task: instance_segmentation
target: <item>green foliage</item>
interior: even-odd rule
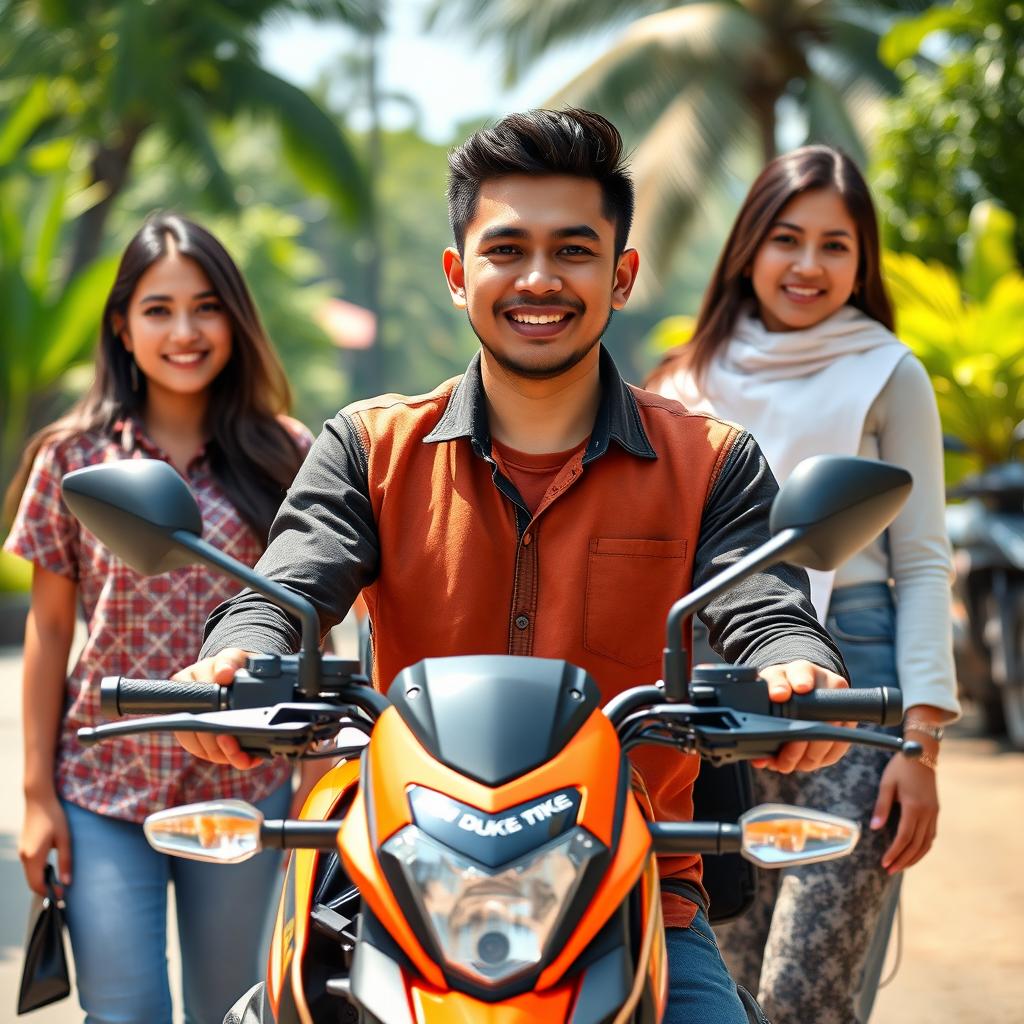
[[[99,250],[109,202],[130,179],[134,153],[140,141],[155,127],[202,167],[206,192],[223,208],[234,205],[234,193],[211,133],[216,119],[232,119],[246,112],[276,125],[281,153],[312,192],[327,197],[342,216],[357,220],[366,197],[364,175],[346,138],[318,103],[301,90],[267,71],[260,63],[257,32],[269,19],[294,12],[359,25],[376,24],[366,5],[348,0],[223,0],[142,2],[138,0],[80,0],[75,4],[26,0],[0,0],[0,80],[16,96],[38,88],[40,79],[60,87],[65,101],[52,109],[50,121],[39,126],[40,134],[72,134],[90,145],[90,172],[102,191],[95,206],[79,224],[71,269],[91,258]],[[14,118],[7,121],[16,137],[19,133]],[[10,141],[0,137],[0,153]]]
[[[890,247],[949,264],[957,263],[959,239],[967,229],[971,207],[982,198],[994,199],[1016,217],[1015,245],[1018,259],[1024,258],[1024,191],[1020,187],[1021,160],[1024,155],[1024,4],[1020,0],[956,0],[948,7],[937,8],[892,28],[881,50],[903,83],[901,95],[890,102],[886,129],[880,135],[874,174],[886,243]],[[935,39],[945,44],[937,65],[914,55]]]
[[[962,440],[982,467],[1006,460],[1010,455],[1014,428],[1024,417],[1024,277],[1017,268],[1005,269],[1005,252],[1000,250],[999,235],[1007,226],[996,218],[979,215],[972,218],[973,254],[961,281],[951,269],[936,262],[926,262],[911,254],[886,253],[884,268],[886,279],[896,309],[898,334],[913,349],[929,371],[936,393],[944,431]],[[990,253],[993,263],[982,267]]]
[[[676,314],[665,318],[657,323],[645,338],[645,348],[654,358],[660,358],[672,349],[682,346],[691,340],[696,324],[696,318],[680,314]]]
[[[29,425],[33,398],[51,389],[65,372],[89,358],[105,298],[116,272],[116,258],[98,259],[64,282],[58,274],[59,229],[68,209],[81,194],[81,173],[74,173],[68,160],[64,164],[37,176],[0,166],[0,307],[5,313],[0,319],[0,483],[7,480],[18,457]],[[51,142],[38,162],[45,167],[55,148]]]
[[[7,552],[0,550],[0,594],[23,592],[30,590],[32,578],[32,568],[31,563]]]

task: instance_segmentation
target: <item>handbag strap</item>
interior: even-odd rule
[[[47,894],[45,898],[53,905],[62,910],[64,909],[64,903],[62,898],[57,894],[57,882],[55,870],[52,864],[47,862],[44,867],[44,873],[43,878]]]

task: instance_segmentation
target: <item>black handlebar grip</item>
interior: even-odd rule
[[[159,714],[208,712],[229,709],[229,688],[215,684],[166,680],[132,679],[110,675],[101,680],[101,708],[107,719],[128,714]]]
[[[885,687],[856,689],[816,689],[804,694],[794,694],[786,703],[772,703],[771,713],[778,717],[816,721],[854,721],[886,726],[900,725],[903,715],[901,691],[897,688]]]

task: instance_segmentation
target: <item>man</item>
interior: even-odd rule
[[[325,631],[341,619],[362,590],[374,628],[374,682],[385,688],[400,669],[427,656],[504,653],[563,658],[588,669],[607,698],[629,686],[658,679],[664,619],[671,602],[768,537],[767,518],[776,485],[754,440],[740,429],[625,385],[600,341],[612,311],[625,306],[638,272],[638,254],[626,247],[634,196],[616,128],[596,114],[577,110],[512,115],[474,135],[450,155],[449,208],[456,245],[444,251],[443,265],[453,304],[466,313],[482,347],[464,375],[416,399],[390,395],[354,404],[325,425],[275,522],[259,571],[313,600]],[[841,658],[813,616],[803,572],[786,567],[759,574],[710,605],[704,613],[712,643],[727,659],[761,666],[776,701],[818,686],[844,686]],[[747,1021],[701,908],[699,857],[662,858],[671,979],[669,1020]],[[247,652],[286,652],[298,647],[297,623],[255,594],[242,593],[211,615],[202,661],[182,677],[229,682]],[[689,819],[698,759],[660,750],[639,749],[634,756],[657,818]],[[808,770],[836,761],[845,747],[824,742],[785,747],[769,766],[781,771]],[[188,735],[181,740],[194,754],[243,768],[253,763],[232,738]]]

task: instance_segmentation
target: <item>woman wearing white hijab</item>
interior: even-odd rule
[[[774,1024],[862,1024],[869,1016],[902,871],[927,854],[935,835],[938,806],[936,780],[941,724],[959,715],[952,658],[949,600],[950,554],[945,532],[941,433],[934,395],[924,368],[893,333],[893,313],[881,278],[877,221],[866,183],[848,156],[825,146],[810,146],[779,157],[766,167],[749,191],[719,260],[690,342],[668,356],[646,385],[690,408],[740,423],[754,435],[780,483],[802,459],[815,454],[854,454],[901,464],[913,474],[914,489],[903,511],[882,537],[833,573],[811,573],[812,602],[845,656],[852,686],[898,685],[903,689],[905,735],[923,744],[926,754],[917,762],[857,746],[832,768],[806,775],[754,774],[757,802],[782,801],[826,809],[858,819],[864,828],[854,857],[761,876],[757,903],[744,917],[717,930],[735,979],[753,991]]]

